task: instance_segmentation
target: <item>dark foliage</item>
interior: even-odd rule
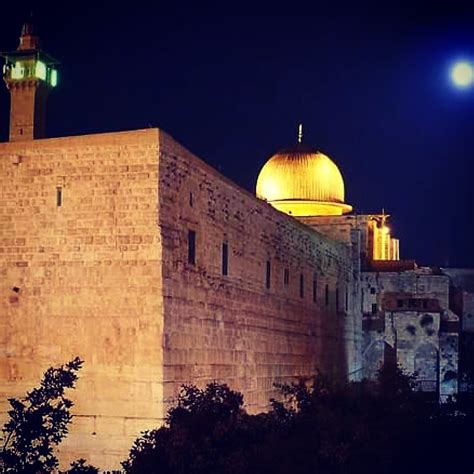
[[[166,421],[166,426],[146,433],[136,441],[130,453],[129,459],[122,464],[127,473],[203,473],[210,474],[223,472],[234,473],[244,472],[246,452],[266,433],[265,415],[251,417],[242,410],[243,399],[242,395],[229,389],[226,385],[212,383],[202,390],[194,386],[184,386],[178,398],[177,405],[169,411]]]
[[[45,373],[38,388],[35,388],[22,399],[10,398],[9,402],[12,407],[8,413],[9,419],[3,428],[3,445],[0,452],[0,473],[5,474],[21,473],[26,474],[46,473],[56,471],[58,462],[54,454],[54,449],[67,434],[70,421],[72,417],[70,410],[74,403],[65,396],[65,389],[73,388],[77,379],[77,372],[84,362],[77,357],[68,363],[56,368],[49,368]],[[97,473],[96,469],[86,465],[81,460],[72,464],[70,472]]]
[[[79,459],[79,460],[72,462],[68,471],[67,471],[62,474],[98,474],[99,470],[96,468],[88,464],[87,463],[85,459]]]
[[[364,382],[348,384],[338,384],[319,374],[314,380],[279,386],[281,400],[272,400],[272,410],[267,414],[249,415],[242,409],[243,401],[242,396],[223,385],[212,384],[201,390],[194,386],[183,387],[176,406],[170,410],[164,427],[146,433],[136,441],[123,467],[127,473],[206,474],[228,473],[233,474],[267,473],[278,474],[360,474],[374,471],[378,474],[457,472],[471,472],[468,444],[472,410],[452,403],[442,406],[425,400],[412,390],[413,380],[395,366],[387,366],[380,371],[377,383]]]

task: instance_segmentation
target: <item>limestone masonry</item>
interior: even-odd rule
[[[345,201],[344,181],[336,164],[326,155],[301,143],[273,155],[262,169],[257,184],[257,198],[217,172],[161,130],[151,129],[72,137],[42,139],[47,92],[57,85],[56,62],[40,50],[31,24],[25,24],[18,50],[5,54],[4,78],[11,93],[10,142],[0,144],[0,423],[5,422],[9,397],[20,397],[37,384],[46,369],[80,356],[85,362],[74,392],[73,422],[68,436],[58,449],[62,466],[81,457],[104,469],[118,469],[139,432],[159,426],[182,383],[224,382],[244,394],[248,412],[265,411],[275,394],[274,384],[313,376],[318,369],[342,380],[374,378],[382,363],[397,363],[416,376],[418,389],[443,401],[466,387],[462,350],[474,336],[474,270],[418,267],[413,260],[401,260],[399,241],[391,235],[386,214],[357,215]]]

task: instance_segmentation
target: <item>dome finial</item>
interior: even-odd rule
[[[297,139],[297,143],[300,144],[302,143],[303,133],[303,125],[301,122],[298,126],[298,132]]]

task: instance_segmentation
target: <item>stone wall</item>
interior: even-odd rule
[[[70,393],[75,402],[71,432],[59,449],[62,465],[82,456],[103,469],[117,469],[140,431],[158,426],[182,383],[204,384],[215,379],[243,392],[249,412],[267,409],[271,397],[276,395],[273,384],[313,375],[316,369],[341,377],[360,373],[361,322],[359,292],[359,266],[354,256],[357,240],[349,244],[335,241],[277,211],[216,172],[158,129],[128,132],[0,144],[0,410],[3,423],[7,408],[6,397],[21,396],[38,383],[43,372],[50,366],[64,363],[77,355],[86,361],[75,390]],[[196,231],[196,264],[188,263],[188,230]],[[228,247],[228,276],[222,273],[222,243]]]
[[[461,331],[459,345],[459,356],[460,390],[474,392],[474,269],[443,268],[442,272],[449,276],[451,285],[451,309],[461,317]]]
[[[298,217],[298,220],[311,227],[331,239],[350,244],[353,239],[355,234],[357,234],[358,247],[359,249],[357,256],[359,262],[359,266],[366,267],[372,255],[369,231],[369,222],[371,219],[371,215],[363,215],[352,214],[340,216],[316,216]]]
[[[75,402],[73,423],[68,438],[60,447],[62,463],[81,457],[104,468],[117,467],[141,429],[155,427],[163,417],[162,360],[162,286],[160,238],[157,225],[158,135],[156,130],[142,131],[0,144],[0,424],[4,421],[8,397],[21,396],[38,384],[42,374],[48,367],[66,362],[77,355],[85,361],[76,389],[71,394]]]
[[[201,384],[214,380],[227,382],[232,388],[244,392],[247,410],[257,411],[268,408],[270,398],[276,395],[272,384],[314,374],[316,369],[346,377],[360,359],[355,357],[357,342],[360,337],[360,312],[355,316],[351,309],[358,296],[354,283],[354,270],[349,246],[329,239],[280,212],[241,189],[185,150],[164,134],[160,132],[160,224],[163,241],[163,276],[165,319],[165,341],[164,364],[166,396],[173,397],[181,383],[192,381]],[[196,232],[196,265],[188,263],[187,237],[190,229]],[[222,245],[225,241],[229,248],[228,276],[222,273]],[[270,266],[270,286],[266,285],[267,261]],[[313,301],[313,281],[316,277],[316,299]],[[285,284],[285,268],[288,272],[289,282]],[[303,296],[299,291],[303,277]],[[326,284],[328,289],[328,297],[326,305]]]
[[[443,399],[457,392],[459,328],[459,318],[449,308],[449,280],[447,276],[435,273],[429,269],[420,269],[415,271],[393,272],[364,272],[362,280],[362,306],[364,330],[364,342],[363,347],[365,376],[372,378],[382,362],[387,348],[391,348],[394,352],[397,362],[409,373],[417,373],[423,390],[431,391],[435,388]],[[430,387],[428,382],[434,380],[435,385]]]
[[[468,333],[474,333],[474,269],[443,268],[442,272],[449,276],[452,288],[455,294],[454,297],[457,301],[456,309],[459,313],[462,319],[462,331]]]

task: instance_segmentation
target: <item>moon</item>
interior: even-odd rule
[[[474,84],[474,70],[473,65],[465,61],[455,63],[451,70],[451,79],[455,86],[462,88],[466,88]]]

